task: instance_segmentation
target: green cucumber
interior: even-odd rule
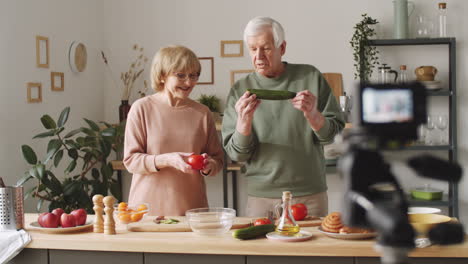
[[[295,97],[297,93],[285,90],[276,90],[256,89],[247,89],[251,94],[255,94],[256,95],[258,99],[273,100],[282,100],[291,99]]]
[[[249,227],[235,230],[231,235],[235,238],[244,240],[249,239],[255,238],[257,237],[266,235],[267,233],[275,231],[275,225],[273,224],[267,224],[263,225],[253,226]]]

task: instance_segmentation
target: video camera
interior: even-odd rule
[[[354,108],[353,116],[354,124],[365,130],[367,135],[375,137],[380,147],[388,147],[403,144],[408,141],[416,140],[418,126],[426,122],[427,111],[426,94],[425,87],[417,82],[406,84],[377,84],[363,83],[359,86],[355,97]]]
[[[343,200],[343,220],[346,225],[351,226],[374,229],[378,233],[377,244],[381,250],[383,263],[406,263],[407,253],[415,247],[415,231],[409,222],[407,214],[408,204],[406,197],[389,163],[385,161],[379,150],[402,147],[409,141],[416,140],[418,127],[425,122],[427,116],[425,87],[418,82],[405,84],[377,84],[363,83],[357,87],[353,113],[353,129],[344,135],[346,146],[346,151],[340,158],[337,166],[338,172],[344,180],[345,189],[345,196]],[[424,177],[452,182],[458,182],[462,174],[462,168],[457,164],[427,155],[421,155],[411,158],[406,162],[407,166],[417,174]],[[442,244],[460,243],[464,238],[463,226],[447,224],[429,236],[432,242]]]

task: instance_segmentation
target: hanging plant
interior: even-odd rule
[[[376,47],[368,45],[369,39],[376,35],[375,31],[372,25],[376,25],[378,22],[377,20],[370,17],[366,14],[362,14],[363,19],[354,27],[355,31],[350,42],[351,46],[353,49],[354,67],[356,71],[353,78],[363,81],[368,82],[373,72],[374,67],[379,64],[378,59],[378,51]]]

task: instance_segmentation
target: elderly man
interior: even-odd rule
[[[294,203],[304,203],[307,207],[310,215],[323,216],[327,214],[328,202],[323,145],[332,142],[334,137],[344,126],[344,120],[330,88],[321,74],[313,65],[293,64],[281,61],[286,49],[286,43],[282,26],[276,21],[267,17],[258,17],[251,20],[245,28],[244,36],[255,71],[236,82],[230,91],[223,119],[222,135],[224,148],[231,159],[246,162],[246,169],[248,199],[246,212],[247,216],[266,216],[269,211],[274,210],[275,205],[281,203],[282,191],[292,191]],[[255,94],[250,94],[247,89],[287,90],[298,93],[293,99],[280,101],[258,100]]]

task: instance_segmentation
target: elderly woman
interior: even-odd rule
[[[150,203],[150,215],[184,215],[186,210],[208,206],[204,176],[215,176],[223,166],[223,153],[210,110],[205,106],[190,99],[189,96],[198,81],[201,69],[200,63],[196,55],[188,48],[181,46],[169,46],[160,49],[155,55],[151,68],[151,84],[156,93],[136,101],[132,106],[127,119],[125,135],[124,163],[128,171],[133,174],[129,197],[129,204]],[[195,170],[187,162],[190,155],[202,153],[204,159],[204,167],[200,170]]]

